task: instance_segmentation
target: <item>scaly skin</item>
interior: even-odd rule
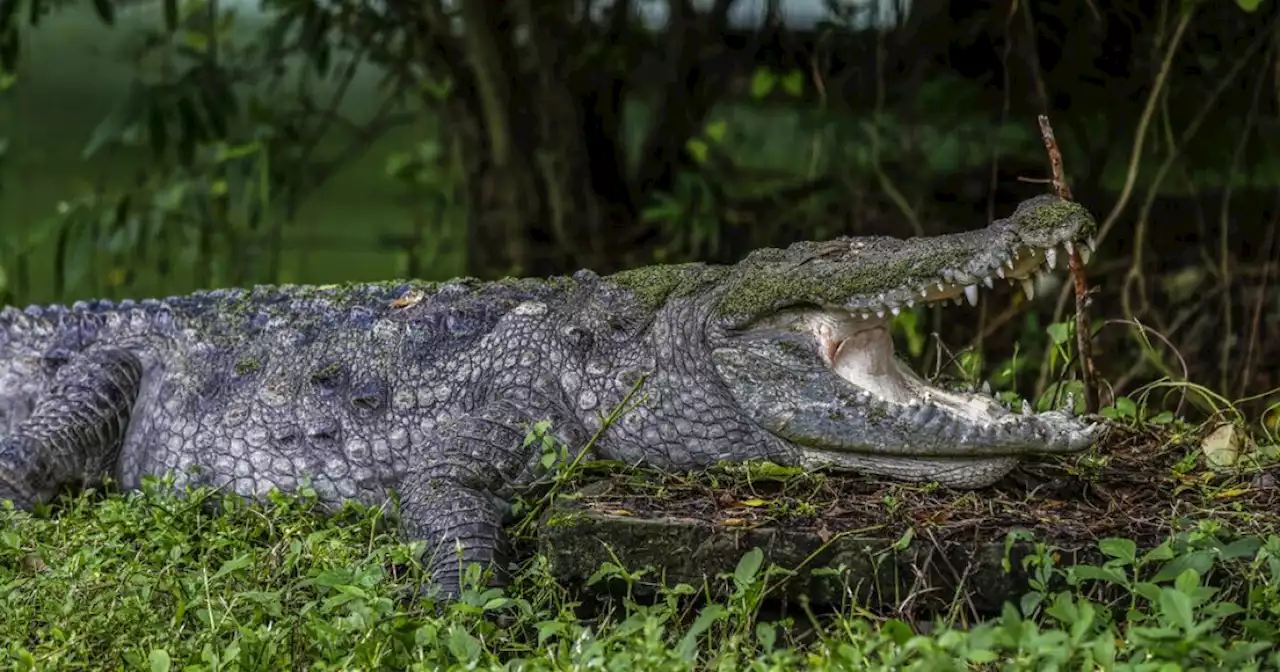
[[[98,483],[109,476],[126,489],[138,488],[144,475],[174,473],[178,487],[211,485],[249,496],[294,488],[307,477],[325,503],[382,504],[393,489],[400,496],[403,533],[437,551],[433,579],[446,594],[456,594],[462,561],[490,564],[501,573],[505,553],[501,515],[512,486],[534,478],[540,457],[523,443],[530,424],[549,418],[559,441],[581,447],[642,377],[641,404],[605,431],[593,447],[600,457],[673,469],[699,468],[724,460],[831,466],[960,487],[982,487],[1002,477],[1021,457],[1084,449],[1098,432],[1065,413],[1013,414],[988,398],[931,388],[894,359],[885,320],[904,304],[957,297],[999,268],[1010,277],[1028,273],[1046,255],[1038,248],[1087,239],[1097,225],[1081,207],[1044,196],[1022,204],[1012,217],[975,232],[919,239],[849,238],[756,252],[735,266],[657,266],[601,278],[587,271],[551,280],[379,284],[216,291],[141,303],[104,301],[0,312],[0,496],[24,507],[52,498],[66,485]]]

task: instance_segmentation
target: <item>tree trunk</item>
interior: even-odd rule
[[[630,237],[627,230],[635,220],[635,208],[619,146],[622,82],[598,73],[588,81],[572,63],[574,43],[552,37],[564,27],[564,15],[536,15],[529,8],[521,21],[542,37],[526,47],[517,46],[508,21],[513,10],[494,3],[466,2],[461,5],[468,27],[462,46],[466,57],[466,83],[446,107],[446,132],[465,168],[468,212],[467,271],[481,278],[566,274],[583,267],[606,273],[628,262],[615,242]]]
[[[447,128],[465,165],[468,224],[466,246],[468,273],[486,279],[508,276],[543,276],[571,273],[581,267],[608,273],[627,261],[610,239],[631,226],[634,219],[628,195],[616,186],[623,178],[620,166],[611,170],[596,170],[586,146],[584,129],[576,122],[578,102],[563,100],[546,102],[519,117],[519,126],[512,130],[509,149],[495,152],[487,130],[465,106],[452,107]],[[556,108],[568,110],[568,114],[558,113]]]

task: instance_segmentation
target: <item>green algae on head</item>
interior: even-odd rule
[[[660,264],[626,270],[608,276],[609,280],[626,289],[630,290],[643,307],[652,310],[662,306],[670,297],[690,296],[699,286],[724,276],[729,269],[708,266],[701,263],[670,264]]]
[[[939,277],[947,268],[959,268],[970,256],[967,250],[942,248],[933,254],[916,258],[883,258],[878,262],[873,258],[846,265],[829,264],[809,266],[777,263],[749,267],[735,278],[733,287],[717,307],[721,316],[756,315],[798,303],[842,305],[851,297],[899,290],[914,282],[910,290],[925,280]]]
[[[1096,222],[1083,206],[1045,194],[1020,203],[1013,214],[982,229],[943,235],[902,239],[885,236],[844,237],[824,242],[799,242],[785,249],[771,249],[754,252],[732,269],[731,284],[717,307],[720,316],[734,321],[747,320],[788,306],[803,305],[843,309],[882,316],[924,302],[967,299],[976,304],[978,284],[993,286],[994,280],[1021,281],[1037,268],[1054,246],[1089,239],[1096,233]]]
[[[1059,243],[1066,239],[1087,239],[1096,235],[1098,228],[1097,222],[1089,211],[1080,203],[1062,199],[1056,196],[1046,194],[1029,199],[1019,204],[1013,213],[1006,221],[1014,224],[1025,243],[1043,246]]]

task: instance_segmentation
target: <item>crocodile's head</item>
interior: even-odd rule
[[[1025,407],[1010,410],[987,394],[949,390],[930,384],[895,355],[889,326],[900,311],[925,303],[961,303],[949,315],[972,309],[984,289],[1006,281],[1031,293],[1035,274],[1066,266],[1069,250],[1091,251],[1096,222],[1082,206],[1046,195],[1022,203],[1011,217],[976,231],[904,240],[886,237],[847,238],[758,251],[736,266],[715,308],[719,327],[712,358],[737,405],[759,426],[793,446],[803,463],[834,465],[916,479],[939,480],[956,485],[981,486],[998,479],[1022,456],[1080,451],[1090,445],[1102,430],[1063,411],[1033,413]]]

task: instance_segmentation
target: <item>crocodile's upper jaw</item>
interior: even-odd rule
[[[1067,243],[1041,248],[1023,245],[991,258],[1005,257],[985,275],[973,276],[974,264],[964,273],[949,273],[911,287],[914,299],[901,300],[907,293],[900,290],[851,298],[845,305],[794,306],[762,317],[737,332],[743,339],[715,350],[716,364],[741,408],[766,430],[792,445],[806,464],[822,463],[919,479],[933,478],[948,469],[969,471],[950,479],[958,484],[974,486],[991,482],[1011,467],[1017,458],[1040,453],[1078,452],[1095,442],[1102,427],[1084,423],[1067,410],[1032,413],[1027,405],[1011,411],[988,394],[952,391],[933,386],[895,356],[890,329],[895,314],[918,303],[948,301],[977,303],[981,289],[1002,280],[1031,291],[1035,275],[1065,266],[1063,259],[1074,250],[1090,249],[1088,242]]]

